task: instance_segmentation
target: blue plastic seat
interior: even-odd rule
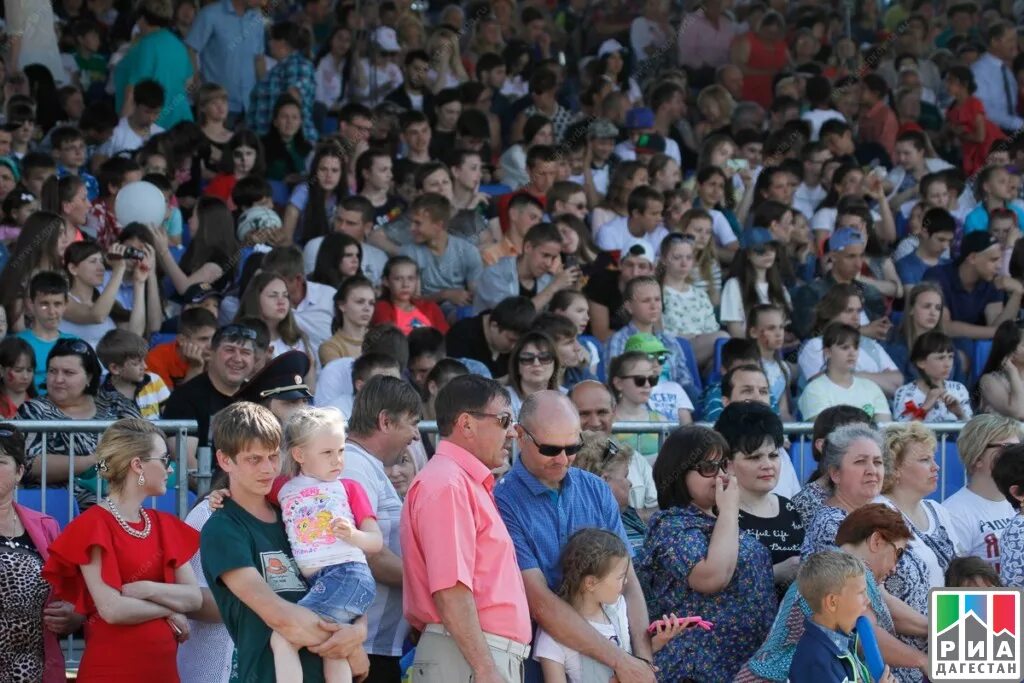
[[[606,346],[595,337],[591,335],[580,335],[578,338],[581,344],[592,343],[598,350],[598,359],[597,376],[600,381],[605,382],[607,377],[606,370],[606,366],[607,360],[605,356],[606,352]]]
[[[283,206],[287,205],[290,198],[291,193],[286,183],[280,181],[270,180],[269,182],[272,192],[272,199],[275,206]]]
[[[178,516],[177,504],[178,500],[178,491],[173,488],[169,488],[162,496],[148,498],[143,502],[146,507]],[[191,491],[187,491],[187,508],[186,512],[192,508],[195,504],[197,496]]]
[[[32,510],[42,512],[54,518],[62,529],[66,528],[71,519],[79,514],[79,506],[73,495],[70,496],[71,506],[69,517],[69,492],[67,487],[27,488],[20,488],[16,489],[16,502]],[[45,511],[43,504],[45,499]]]
[[[720,338],[716,340],[714,348],[714,359],[712,369],[707,380],[708,384],[713,384],[719,382],[722,377],[722,350],[724,346],[729,340],[728,338]]]
[[[683,352],[687,366],[693,379],[693,383],[699,393],[703,390],[703,385],[698,364],[690,342],[686,338],[680,337],[676,338]]]
[[[943,454],[941,442],[935,455],[940,467],[939,485],[935,493],[928,497],[941,502],[960,490],[966,483],[965,471],[962,463],[959,458],[958,449],[955,441],[947,439]]]
[[[971,356],[971,386],[975,385],[978,381],[991,353],[993,343],[992,340],[975,340],[973,346],[973,352]]]
[[[817,469],[818,464],[813,457],[813,442],[808,434],[806,439],[792,441],[789,453],[800,482],[802,484],[807,481],[810,477]]]

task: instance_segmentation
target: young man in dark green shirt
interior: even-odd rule
[[[361,646],[366,637],[365,616],[348,626],[324,621],[310,610],[294,604],[306,594],[307,586],[294,562],[279,511],[266,499],[280,470],[279,448],[281,437],[280,423],[269,410],[250,402],[237,402],[220,411],[212,421],[219,465],[228,476],[230,496],[225,498],[223,508],[214,513],[201,531],[202,568],[224,623],[235,643],[239,679],[250,683],[275,683],[275,667],[269,643],[272,631],[277,631],[290,642],[305,647],[300,652],[304,683],[323,682],[322,657],[348,659],[355,678],[368,671],[368,660]]]

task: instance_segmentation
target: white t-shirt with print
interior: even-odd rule
[[[970,490],[965,486],[943,502],[943,506],[950,513],[951,527],[958,538],[953,541],[963,548],[965,554],[981,557],[999,571],[1000,550],[999,543],[1003,531],[1015,515],[1014,508],[1004,499],[995,501],[984,498]]]
[[[547,659],[562,664],[565,670],[566,678],[569,683],[593,683],[583,680],[580,654],[558,642],[543,629],[539,629],[534,643],[533,656],[534,660]],[[624,597],[620,596],[618,601],[606,611],[613,623],[607,624],[588,621],[600,634],[616,643],[621,649],[631,653],[631,645],[627,618],[627,608]]]
[[[877,373],[899,370],[883,347],[875,340],[861,336],[855,372],[862,373]],[[825,364],[824,359],[822,337],[818,336],[807,341],[801,348],[798,355],[798,363],[801,377],[805,380],[809,380],[823,372]]]
[[[669,380],[661,379],[657,385],[652,389],[647,405],[649,409],[663,415],[670,423],[679,420],[678,410],[681,409],[693,412],[694,407],[688,395],[679,383]]]

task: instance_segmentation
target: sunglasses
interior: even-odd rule
[[[495,419],[501,428],[507,430],[510,425],[511,425],[513,418],[512,414],[508,413],[501,413],[497,414],[475,411],[466,411],[471,415],[478,417],[483,417]]]
[[[219,331],[219,339],[232,338],[240,338],[255,342],[257,338],[257,332],[251,328],[237,324],[229,324]]]
[[[606,443],[604,450],[601,457],[601,464],[604,465],[609,460],[617,455],[621,450],[619,445],[613,440],[609,439]]]
[[[663,365],[669,360],[669,355],[666,351],[654,354],[649,354],[648,357],[651,360]]]
[[[84,355],[91,355],[93,352],[91,347],[86,342],[79,340],[61,340],[57,345],[63,350],[70,350],[72,353]]]
[[[540,353],[536,354],[530,353],[522,353],[518,358],[518,362],[521,364],[529,365],[533,364],[546,365],[553,363],[555,357],[550,353]]]
[[[622,379],[632,379],[636,387],[641,388],[647,386],[653,387],[657,385],[659,381],[659,376],[649,376],[637,375],[635,376],[623,376]]]
[[[695,465],[693,469],[699,474],[704,477],[710,477],[714,475],[719,471],[724,472],[726,471],[726,461],[724,458],[719,460],[702,460]]]
[[[535,444],[540,454],[546,457],[556,457],[560,455],[564,452],[569,457],[574,456],[582,449],[584,445],[582,441],[576,444],[566,446],[562,445],[542,444],[524,427],[520,426],[523,431]]]

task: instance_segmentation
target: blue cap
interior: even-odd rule
[[[761,227],[753,227],[745,230],[741,236],[741,246],[745,249],[755,249],[772,243],[776,241],[768,229]]]
[[[848,227],[842,227],[835,230],[829,238],[828,243],[829,251],[834,252],[841,251],[850,246],[859,245],[864,244],[865,240],[861,232],[854,228]]]
[[[626,115],[625,126],[628,129],[636,129],[653,128],[655,124],[655,116],[653,111],[649,108],[635,108],[628,111]]]

